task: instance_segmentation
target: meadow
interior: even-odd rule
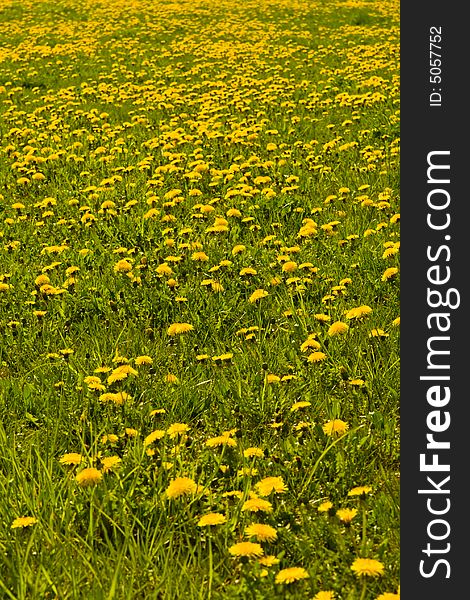
[[[0,0],[0,598],[12,600],[229,600],[233,599],[394,600],[399,598],[400,383],[399,0]]]

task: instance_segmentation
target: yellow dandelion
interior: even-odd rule
[[[162,263],[162,264],[158,266],[155,270],[160,275],[164,275],[169,276],[173,274],[173,271],[171,267],[166,263]]]
[[[258,289],[253,292],[249,298],[249,303],[254,303],[263,298],[269,295],[267,291],[263,289]]]
[[[353,509],[345,508],[343,509],[338,509],[336,512],[336,516],[344,523],[349,524],[357,514],[358,510],[354,508]]]
[[[262,547],[259,543],[249,542],[241,542],[231,546],[229,549],[229,553],[234,556],[243,557],[259,557],[263,555],[264,551]]]
[[[125,428],[125,435],[127,435],[129,437],[135,437],[139,435],[139,433],[136,429],[132,428]]]
[[[167,432],[170,437],[170,438],[174,438],[178,436],[179,435],[185,434],[190,428],[187,424],[181,423],[174,423],[168,428]]]
[[[279,584],[289,584],[302,579],[308,578],[309,576],[307,572],[304,568],[300,567],[291,567],[280,570],[276,575],[275,582]]]
[[[245,537],[255,537],[259,541],[266,541],[270,542],[274,541],[277,537],[277,532],[275,528],[269,525],[257,523],[250,525],[246,528],[245,533]]]
[[[374,577],[382,575],[384,571],[384,565],[379,561],[374,559],[364,558],[356,558],[351,566],[351,568],[358,577],[365,576],[370,577]]]
[[[312,338],[313,339],[308,339],[301,344],[300,348],[301,352],[304,352],[309,349],[319,350],[321,346],[319,342],[316,340]]]
[[[154,441],[159,440],[163,438],[166,432],[167,431],[163,430],[157,429],[145,437],[143,443],[145,447],[148,446],[154,442]]]
[[[347,431],[349,427],[348,423],[345,422],[340,419],[334,419],[325,423],[322,428],[325,434],[330,436],[335,434],[342,435]]]
[[[371,313],[372,312],[372,308],[367,305],[361,305],[361,306],[353,308],[345,312],[345,315],[347,319],[358,319]]]
[[[268,496],[273,492],[277,493],[281,493],[286,492],[287,488],[281,476],[274,476],[272,477],[267,477],[258,482],[255,486],[256,489],[261,496]]]
[[[273,508],[270,502],[262,498],[251,498],[245,501],[242,506],[242,512],[272,512]]]
[[[138,371],[127,364],[123,364],[115,368],[112,372],[107,379],[108,384],[111,384],[117,381],[120,381],[127,378],[130,374],[135,376],[138,375]]]
[[[318,351],[311,353],[307,358],[308,362],[315,363],[320,362],[326,359],[326,354],[322,352]]]
[[[76,476],[76,480],[79,486],[84,487],[97,485],[101,481],[102,477],[102,472],[97,469],[93,467],[89,467],[91,468],[86,468],[79,472]]]
[[[170,325],[167,331],[167,334],[171,336],[177,335],[189,332],[193,330],[194,329],[193,325],[192,325],[188,323],[172,323],[174,324]]]
[[[317,321],[322,322],[327,322],[331,320],[331,317],[328,315],[321,313],[317,314],[315,314],[314,317]]]
[[[360,486],[352,488],[348,493],[348,496],[362,496],[367,494],[371,492],[372,488],[369,486]]]
[[[335,593],[332,591],[320,591],[314,596],[313,600],[335,600]]]
[[[307,408],[305,407],[311,406],[311,402],[307,401],[301,401],[297,402],[292,405],[290,410],[293,412],[298,410],[302,408]]]
[[[381,594],[375,599],[378,600],[400,600],[400,594],[396,593],[393,593],[388,592]]]
[[[263,458],[264,456],[264,452],[261,448],[255,447],[250,447],[246,449],[245,449],[243,453],[243,454],[245,458],[258,457]]]
[[[153,360],[150,356],[146,355],[142,355],[135,358],[135,364],[139,366],[142,365],[149,365],[153,364]]]
[[[216,437],[210,438],[205,442],[205,446],[212,448],[221,446],[225,446],[236,447],[238,443],[234,439],[227,435],[222,435]]]
[[[317,507],[318,512],[329,512],[333,507],[333,503],[330,501],[324,501]]]
[[[218,513],[213,512],[202,516],[198,521],[197,525],[201,527],[209,526],[213,526],[223,524],[228,520],[225,515]]]
[[[127,260],[123,259],[114,264],[114,272],[117,273],[124,273],[129,272],[131,271],[133,267],[131,263]]]
[[[65,453],[59,460],[60,463],[66,465],[71,465],[75,466],[80,464],[83,460],[83,456],[81,454],[77,453]]]
[[[334,322],[329,328],[328,331],[328,335],[331,336],[339,335],[344,334],[348,331],[349,327],[346,323],[340,321],[336,321],[338,322]]]
[[[268,567],[273,566],[279,563],[280,561],[277,557],[272,555],[268,555],[261,558],[260,558],[258,562],[262,565]]]
[[[390,267],[385,270],[381,278],[381,280],[385,282],[393,278],[397,275],[399,271],[398,268],[394,267]]]
[[[246,250],[246,246],[239,244],[240,245],[235,245],[232,250],[232,255],[234,256]]]
[[[283,264],[282,268],[282,272],[291,273],[289,272],[294,272],[297,268],[298,266],[296,262],[292,261],[287,261]]]
[[[122,461],[121,457],[115,456],[111,456],[109,457],[105,457],[100,459],[100,460],[102,464],[102,472],[105,473],[112,470],[118,466]]]
[[[208,255],[204,252],[200,251],[201,252],[194,252],[191,257],[192,260],[194,261],[205,262],[209,260],[209,259]]]
[[[171,481],[168,487],[165,492],[166,496],[170,499],[174,499],[183,496],[196,493],[198,491],[198,487],[196,483],[193,479],[185,477],[180,477]]]
[[[37,518],[33,517],[19,517],[13,520],[11,527],[12,529],[17,528],[22,528],[30,526],[38,522]]]
[[[384,331],[383,329],[377,328],[373,328],[369,334],[369,337],[377,337],[382,338],[389,337],[389,334]]]

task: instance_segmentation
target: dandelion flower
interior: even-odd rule
[[[294,403],[291,407],[291,412],[297,411],[298,410],[302,408],[307,408],[305,407],[311,406],[311,402],[305,401],[301,401]]]
[[[382,338],[389,337],[389,334],[384,331],[383,329],[377,328],[373,328],[370,333],[369,336],[370,337],[377,337]]]
[[[261,448],[255,447],[251,447],[244,450],[243,454],[245,458],[256,457],[264,457],[264,452]]]
[[[281,584],[289,584],[296,581],[310,577],[307,572],[304,568],[300,567],[291,567],[280,570],[276,575],[275,582]]]
[[[140,366],[141,365],[150,365],[153,363],[153,359],[149,356],[147,355],[143,355],[135,358],[135,364]]]
[[[201,527],[218,525],[223,524],[227,521],[226,516],[222,514],[213,512],[202,516],[198,521],[197,525]]]
[[[257,543],[249,542],[241,542],[231,546],[229,549],[229,553],[234,556],[245,557],[259,557],[263,555],[264,551],[261,545]]]
[[[333,591],[320,591],[314,596],[313,600],[333,600],[335,599],[335,595]]]
[[[328,335],[331,336],[339,335],[344,334],[348,331],[349,327],[346,323],[340,321],[336,321],[338,322],[334,322],[329,328],[328,331]]]
[[[161,440],[164,435],[165,435],[166,431],[163,429],[157,429],[151,433],[145,438],[144,439],[144,446],[148,446],[157,440]]]
[[[174,438],[179,435],[185,434],[189,429],[189,425],[182,423],[174,423],[168,428],[167,432],[170,437],[170,438]]]
[[[102,477],[102,472],[97,469],[93,467],[89,467],[91,468],[86,468],[79,472],[76,476],[76,480],[79,486],[84,487],[97,485],[101,481]]]
[[[282,272],[290,273],[296,270],[298,265],[297,264],[296,262],[292,261],[288,261],[284,263],[282,267]]]
[[[166,496],[171,499],[175,499],[181,496],[197,493],[198,487],[196,483],[193,479],[185,477],[180,477],[171,481],[168,487],[165,492]]]
[[[361,305],[361,306],[353,308],[347,311],[346,311],[345,315],[347,319],[358,319],[371,313],[372,312],[372,308],[367,305]]]
[[[388,592],[381,594],[375,599],[378,600],[400,600],[400,595],[397,593],[393,593]]]
[[[315,363],[320,362],[326,359],[326,354],[322,352],[318,351],[311,353],[307,358],[308,362]]]
[[[208,255],[204,252],[200,251],[201,252],[194,252],[191,257],[192,260],[195,261],[204,262],[209,260],[209,259]]]
[[[177,376],[171,373],[168,373],[165,377],[164,379],[166,383],[168,383],[175,384],[179,382],[179,380]]]
[[[320,349],[321,345],[317,340],[313,339],[308,339],[302,343],[300,347],[301,352],[304,352],[309,349],[312,349],[316,350]]]
[[[234,246],[232,250],[232,255],[234,256],[246,250],[246,246],[240,244],[235,246]]]
[[[114,265],[114,272],[117,273],[121,273],[130,272],[133,268],[131,263],[127,260],[123,259],[119,261]]]
[[[266,541],[270,542],[275,540],[277,537],[277,532],[275,528],[269,525],[257,523],[250,525],[246,528],[245,533],[245,537],[255,537],[259,541]]]
[[[332,507],[333,509],[333,503],[330,501],[324,501],[317,507],[318,512],[328,512]]]
[[[212,448],[220,446],[225,446],[236,447],[238,442],[229,436],[225,435],[221,435],[216,437],[210,438],[205,442],[205,446]]]
[[[273,508],[270,502],[261,498],[252,498],[245,501],[242,506],[242,512],[272,512]]]
[[[351,570],[353,570],[358,577],[362,576],[373,577],[382,575],[384,571],[384,565],[379,561],[374,559],[364,558],[356,558],[351,566]]]
[[[194,329],[193,325],[192,325],[188,323],[172,323],[174,324],[170,325],[167,331],[167,334],[171,336],[177,335],[191,331]]]
[[[77,453],[65,453],[59,460],[60,463],[66,465],[73,465],[75,466],[80,464],[83,460],[83,458],[81,454]]]
[[[263,298],[267,296],[268,296],[268,292],[266,290],[262,289],[256,289],[251,295],[249,299],[249,303],[254,303]]]
[[[269,567],[278,564],[280,561],[277,557],[272,555],[268,555],[263,557],[258,560],[259,564]]]
[[[30,526],[36,523],[37,523],[37,519],[34,517],[20,517],[15,519],[12,523],[11,528],[22,528]]]
[[[323,430],[326,435],[332,435],[336,434],[341,435],[347,431],[349,427],[348,423],[345,422],[339,419],[334,419],[327,422],[323,425]]]
[[[390,267],[385,270],[381,278],[381,280],[385,282],[393,278],[397,275],[399,271],[398,268],[394,267]]]
[[[115,368],[112,372],[107,379],[108,384],[111,384],[117,381],[120,381],[127,378],[130,375],[138,375],[139,372],[126,363]]]
[[[371,492],[372,490],[373,489],[369,486],[360,486],[352,488],[348,493],[348,496],[360,496],[365,495]]]
[[[255,487],[261,496],[268,496],[271,492],[280,493],[284,493],[287,489],[282,477],[267,477],[258,482]]]
[[[119,465],[122,461],[121,457],[115,456],[111,456],[109,457],[105,457],[101,459],[100,459],[103,466],[102,468],[102,472],[105,473],[112,470]]]
[[[354,508],[353,509],[345,508],[343,509],[338,509],[336,512],[336,516],[344,523],[349,524],[357,514],[358,510]]]

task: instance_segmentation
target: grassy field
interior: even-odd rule
[[[111,600],[239,599],[392,600],[399,598],[399,0],[161,0],[0,0],[0,598],[16,600],[56,599]]]

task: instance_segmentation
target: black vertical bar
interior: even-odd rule
[[[401,497],[401,597],[407,600],[470,597],[468,589],[470,525],[468,514],[469,452],[470,393],[466,373],[470,372],[467,268],[470,236],[469,219],[470,192],[465,181],[470,172],[467,163],[470,127],[466,87],[468,82],[469,33],[461,4],[430,0],[424,2],[401,2],[401,189],[402,207],[401,230]]]

